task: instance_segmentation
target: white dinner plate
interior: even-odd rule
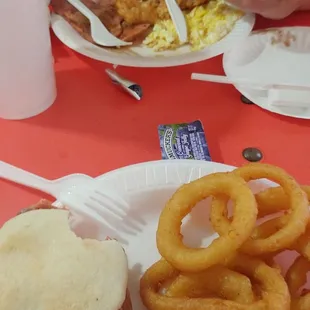
[[[113,188],[129,202],[130,208],[127,219],[139,218],[141,231],[136,234],[122,234],[122,238],[126,240],[124,247],[128,257],[129,265],[129,289],[131,294],[134,310],[144,310],[145,308],[141,302],[139,294],[139,280],[145,270],[158,260],[160,257],[156,247],[156,242],[155,237],[159,215],[165,204],[177,188],[183,184],[212,173],[231,171],[234,167],[212,162],[189,160],[165,160],[143,163],[122,168],[97,177],[103,187]],[[183,221],[182,229],[185,243],[196,247],[202,245],[207,246],[217,236],[214,232],[209,224],[209,219],[207,201],[198,204],[189,217]],[[92,224],[85,222],[83,229],[78,232],[83,236],[102,239],[106,237],[106,233],[104,228],[97,230]],[[264,180],[260,181],[251,182],[251,188],[256,192],[275,184]]]
[[[174,51],[156,52],[149,48],[145,47],[135,47],[118,50],[116,49],[108,49],[94,45],[81,37],[70,25],[65,19],[58,15],[52,13],[51,20],[51,26],[56,36],[68,47],[83,55],[93,59],[117,65],[137,67],[166,67],[182,65],[193,63],[211,58],[221,54],[242,42],[252,31],[255,21],[255,15],[251,14],[247,14],[240,19],[230,33],[217,43],[200,51],[192,52],[188,46],[182,47]]]
[[[306,84],[310,85],[310,27],[285,27],[283,28],[275,28],[262,31],[253,32],[249,37],[240,44],[224,54],[223,61],[224,70],[227,76],[232,79],[243,78],[248,78],[249,80],[262,81],[267,78],[276,82],[292,82]],[[258,90],[240,85],[235,85],[236,89],[242,93],[247,98],[262,108],[275,113],[297,118],[310,119],[310,108],[284,107],[270,105],[268,101],[268,90]],[[272,40],[277,39],[276,33],[280,29],[283,31],[285,44],[281,43],[271,44]]]

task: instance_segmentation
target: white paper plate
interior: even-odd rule
[[[254,32],[241,44],[224,54],[223,61],[224,70],[227,76],[232,79],[240,77],[257,80],[263,80],[267,77],[271,80],[285,82],[295,81],[297,84],[299,80],[304,84],[310,84],[310,27],[287,27],[281,28],[285,34],[289,33],[296,38],[290,41],[289,47],[282,44],[270,44],[273,37],[275,37],[274,31],[278,29],[271,29],[267,32]],[[244,86],[234,85],[239,91],[250,100],[262,108],[275,113],[297,118],[310,119],[310,109],[304,108],[285,107],[273,106],[268,103],[268,93],[264,90],[255,90]]]
[[[101,182],[103,190],[106,187],[114,189],[127,199],[131,207],[128,216],[125,221],[129,218],[138,218],[145,224],[140,224],[141,231],[135,235],[123,234],[122,236],[128,243],[124,245],[125,250],[127,254],[129,263],[129,287],[131,294],[134,310],[141,310],[145,309],[141,302],[139,294],[139,280],[145,270],[160,258],[157,250],[155,237],[159,215],[165,204],[177,188],[181,185],[211,173],[230,171],[234,169],[234,167],[216,163],[191,160],[166,160],[162,161],[149,162],[126,167],[105,174],[96,178]],[[209,220],[207,201],[201,203],[195,208],[191,214],[183,223],[183,232],[185,236],[185,242],[191,246],[207,245],[217,236],[209,225]],[[91,223],[84,222],[83,229],[79,232],[84,236],[102,239],[106,237],[106,233],[104,229],[96,230],[95,225]],[[252,191],[256,192],[275,184],[267,181],[251,182]],[[291,261],[292,252],[279,258],[281,263],[285,268]]]
[[[52,28],[56,36],[66,45],[77,52],[85,56],[101,61],[117,65],[137,67],[165,67],[183,65],[205,60],[223,53],[237,45],[249,35],[253,28],[255,21],[255,15],[251,14],[246,15],[238,21],[231,32],[219,42],[201,51],[195,52],[191,52],[189,47],[182,47],[175,51],[155,52],[152,49],[144,47],[135,47],[122,50],[106,49],[95,45],[85,40],[59,15],[52,14],[51,21]]]

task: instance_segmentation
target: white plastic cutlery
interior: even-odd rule
[[[310,85],[306,84],[290,82],[285,82],[271,81],[267,79],[263,81],[259,81],[245,78],[231,79],[226,76],[207,74],[192,73],[191,78],[193,80],[205,81],[208,82],[226,84],[238,84],[247,86],[255,88],[266,89],[266,90],[275,88],[282,89],[290,89],[304,91],[310,91]]]
[[[262,91],[267,91],[266,98],[269,105],[286,107],[305,108],[310,108],[310,88],[309,84],[305,83],[293,82],[284,82],[274,81],[266,79],[263,81],[251,80],[253,79],[239,78],[230,79],[226,76],[205,74],[192,73],[191,79],[215,83],[241,85],[245,86]]]
[[[168,10],[175,27],[181,43],[183,43],[187,42],[188,36],[187,26],[185,17],[182,11],[179,6],[175,0],[165,0]]]
[[[93,39],[96,44],[109,47],[126,46],[130,45],[133,43],[123,41],[116,37],[107,30],[107,29],[98,17],[85,5],[80,1],[78,0],[67,0],[67,1],[86,17],[90,20],[91,35]]]
[[[132,234],[138,232],[140,227],[131,221],[126,221],[126,226],[124,225],[123,218],[128,217],[127,213],[129,206],[126,201],[110,188],[104,188],[104,192],[100,187],[100,182],[84,174],[73,174],[54,180],[48,180],[4,162],[0,160],[0,178],[2,178],[44,192],[58,199],[62,205],[67,206],[72,213],[82,214],[105,225],[107,228],[117,232],[122,230]]]

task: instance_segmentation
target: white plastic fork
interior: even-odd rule
[[[90,20],[91,35],[93,39],[96,44],[109,47],[126,46],[130,45],[133,43],[123,41],[116,37],[107,30],[107,29],[98,17],[85,5],[80,1],[78,0],[67,0],[67,1],[86,17]]]
[[[139,226],[129,219],[127,214],[129,207],[128,203],[111,188],[104,188],[104,192],[100,187],[100,183],[96,179],[84,174],[73,174],[54,180],[48,180],[2,161],[0,161],[0,178],[2,178],[46,193],[56,198],[63,205],[69,208],[72,213],[79,213],[99,222],[115,232],[122,230],[131,234],[135,233],[139,230]]]
[[[238,84],[254,88],[265,89],[267,90],[275,88],[280,89],[291,89],[305,91],[310,91],[310,87],[308,83],[293,82],[289,82],[273,81],[267,78],[263,80],[256,80],[245,78],[240,78],[230,79],[229,77],[221,75],[206,74],[192,73],[191,78],[193,80],[205,81],[207,82],[225,84],[231,84],[238,85]]]
[[[187,42],[188,37],[187,26],[185,18],[183,13],[176,1],[177,0],[165,0],[168,10],[169,13],[176,29],[180,42],[183,43]]]

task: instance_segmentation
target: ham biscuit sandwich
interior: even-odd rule
[[[47,207],[47,203],[40,203],[34,208],[30,208],[31,212],[25,212],[8,221],[0,230],[0,293],[1,309],[12,310],[131,310],[130,298],[127,290],[128,272],[127,257],[121,245],[115,240],[100,241],[91,239],[83,239],[76,236],[69,226],[68,218],[70,213],[66,210],[61,210]]]

